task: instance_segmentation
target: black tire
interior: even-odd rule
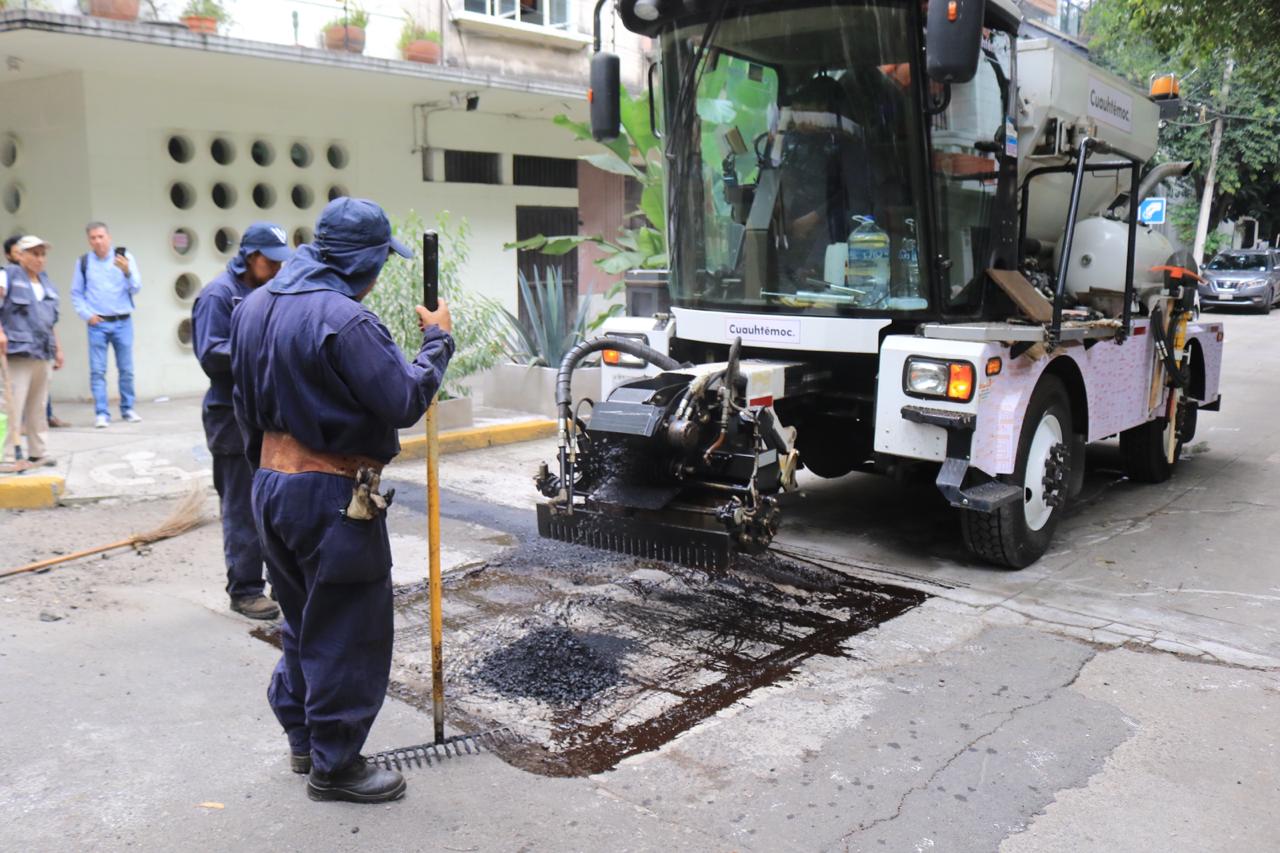
[[[1198,420],[1198,403],[1184,395],[1181,399],[1178,423],[1178,438],[1174,454],[1174,462],[1169,462],[1165,453],[1166,420],[1161,418],[1124,431],[1120,435],[1120,447],[1125,473],[1135,482],[1154,484],[1165,482],[1171,477],[1185,443],[1194,439]]]
[[[1270,314],[1275,300],[1275,295],[1273,290],[1269,290],[1263,305],[1258,308],[1258,313],[1265,316]]]
[[[1165,429],[1167,421],[1162,418],[1123,431],[1120,435],[1120,448],[1124,469],[1129,478],[1137,482],[1155,484],[1168,480],[1172,473],[1173,465],[1167,461],[1165,449]]]
[[[1028,523],[1026,501],[1015,501],[990,514],[962,509],[960,515],[964,542],[970,552],[985,562],[1012,569],[1021,569],[1038,560],[1048,548],[1065,507],[1067,488],[1063,487],[1059,504],[1051,508],[1048,518],[1037,530]],[[1070,399],[1062,382],[1054,376],[1042,378],[1031,398],[1020,434],[1015,472],[1000,479],[1019,485],[1024,484],[1032,442],[1041,422],[1050,416],[1056,419],[1062,434],[1066,469],[1062,478],[1063,484],[1070,483],[1070,466],[1072,462],[1070,448],[1072,424]]]

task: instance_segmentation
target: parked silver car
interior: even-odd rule
[[[1230,250],[1219,253],[1204,268],[1202,273],[1207,280],[1199,285],[1200,304],[1204,307],[1223,305],[1237,305],[1254,308],[1265,315],[1280,298],[1280,261],[1272,250],[1254,250]]]

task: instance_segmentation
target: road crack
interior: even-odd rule
[[[964,744],[949,757],[923,781],[912,785],[901,796],[892,814],[859,825],[841,837],[847,851],[850,838],[891,822],[901,817],[908,801],[913,795],[929,789],[937,779],[961,757],[984,740],[994,735],[1015,718],[1019,713],[1046,703],[1064,690],[1070,689],[1078,680],[1085,667],[1097,655],[1096,651],[1083,659],[1067,681],[1048,690],[1041,698],[1014,706],[1000,715],[1004,718],[988,730],[977,735]]]

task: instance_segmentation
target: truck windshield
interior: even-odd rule
[[[911,77],[918,72],[918,28],[908,4],[888,5],[817,2],[809,4],[746,4],[745,12],[711,27],[701,24],[679,28],[664,39],[662,64],[671,204],[672,294],[677,306],[830,315],[858,315],[924,311],[932,307],[916,231],[924,183],[920,104]]]

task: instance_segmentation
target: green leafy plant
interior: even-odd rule
[[[442,38],[438,31],[428,29],[411,16],[406,16],[405,22],[402,28],[398,44],[399,49],[403,53],[411,42],[418,41],[427,41],[439,44]]]
[[[661,144],[650,127],[648,98],[631,97],[623,87],[621,94],[621,113],[623,134],[613,142],[601,144],[606,150],[581,158],[599,169],[635,179],[642,184],[640,208],[628,215],[643,217],[646,224],[638,228],[622,227],[613,238],[601,234],[548,236],[542,235],[503,245],[508,250],[532,250],[551,255],[563,255],[584,244],[596,245],[605,255],[595,263],[603,271],[611,275],[619,275],[630,269],[666,269],[668,262]],[[553,121],[568,130],[580,141],[592,140],[590,126],[559,114]],[[606,296],[611,299],[617,291],[616,285]]]
[[[369,20],[369,13],[357,4],[353,3],[347,7],[345,12],[325,25],[324,29],[343,27],[367,28]]]
[[[519,289],[530,320],[525,324],[504,308],[503,312],[509,325],[509,336],[514,360],[523,364],[557,367],[570,349],[585,338],[593,326],[589,316],[591,297],[590,291],[580,299],[576,314],[571,317],[564,307],[564,273],[557,267],[547,266],[541,276],[535,269],[532,283],[522,270],[519,274]]]
[[[466,219],[454,220],[447,211],[436,216],[435,227],[440,239],[440,295],[448,301],[453,321],[453,336],[456,347],[441,393],[441,398],[467,396],[464,380],[495,365],[509,355],[509,315],[498,302],[466,287],[462,273],[469,257],[470,229]],[[421,349],[422,336],[414,309],[422,300],[423,260],[420,250],[412,260],[404,259],[393,253],[364,303],[379,316],[408,358],[413,359]],[[394,225],[396,237],[410,246],[420,247],[426,226],[419,215],[411,211],[402,222]]]
[[[189,0],[183,10],[181,17],[201,17],[214,19],[218,24],[224,25],[232,21],[231,16],[219,0]]]

